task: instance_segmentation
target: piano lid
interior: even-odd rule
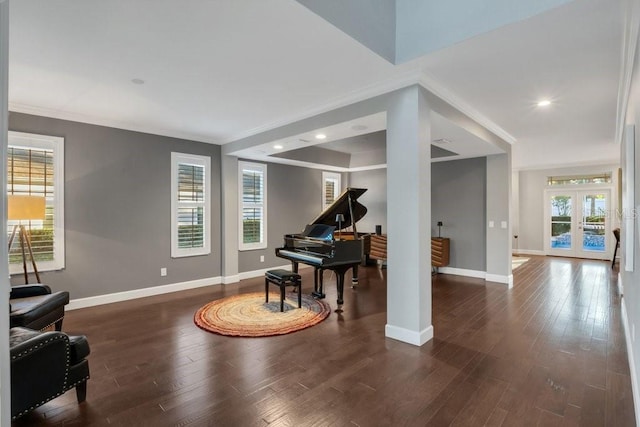
[[[310,224],[305,227],[303,233],[298,236],[307,237],[318,240],[331,241],[333,240],[333,233],[336,227],[323,224]]]
[[[356,188],[346,188],[337,199],[312,221],[311,224],[322,224],[335,226],[338,231],[338,224],[336,221],[336,215],[341,213],[344,217],[344,221],[342,221],[342,229],[352,226],[351,212],[353,212],[353,216],[356,222],[360,220],[367,212],[367,208],[358,202],[357,199],[368,189]],[[351,210],[349,206],[349,201],[351,201]]]

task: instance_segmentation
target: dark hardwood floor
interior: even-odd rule
[[[448,275],[438,275],[433,281],[433,322],[436,338],[420,348],[385,338],[386,308],[386,271],[374,267],[363,269],[358,290],[345,289],[344,314],[334,314],[317,326],[285,336],[262,338],[229,338],[201,331],[193,323],[194,312],[208,301],[234,294],[263,290],[263,278],[249,279],[238,284],[210,287],[68,312],[63,328],[66,332],[86,334],[91,344],[91,372],[86,403],[78,405],[72,390],[21,419],[13,425],[286,426],[480,426],[535,425],[634,426],[635,422],[629,370],[616,283],[616,274],[607,262],[534,257],[514,271],[515,287]],[[335,308],[335,285],[326,273],[327,301]],[[303,290],[309,293],[312,286],[311,269],[303,270]]]

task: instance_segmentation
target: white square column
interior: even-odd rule
[[[512,191],[511,180],[512,176],[511,165],[511,154],[509,153],[487,156],[486,191],[486,215],[487,219],[486,244],[486,280],[506,284],[509,288],[513,287],[512,262],[512,231],[511,211],[512,207],[511,200]]]
[[[417,85],[399,91],[387,111],[387,227],[388,231],[387,254],[387,322],[384,333],[387,337],[420,346],[433,338],[431,282],[431,169],[430,149],[431,135],[430,112],[424,90]]]

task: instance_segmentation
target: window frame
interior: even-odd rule
[[[54,193],[53,201],[47,200],[47,206],[53,206],[54,211],[53,228],[54,235],[53,244],[54,259],[51,261],[37,261],[38,271],[41,272],[62,270],[66,267],[65,254],[64,184],[64,138],[50,135],[37,134],[14,131],[8,131],[8,147],[18,147],[27,149],[44,150],[51,150],[53,153],[53,159],[54,175],[53,179]],[[9,263],[9,275],[23,273],[23,268],[22,263]],[[9,195],[9,189],[5,188],[5,194]]]
[[[335,201],[340,194],[342,190],[341,181],[342,173],[337,172],[322,171],[322,187],[321,202],[322,210],[326,209],[331,204],[326,204],[327,195],[326,190],[326,182],[329,180],[334,180],[338,182],[334,190],[333,200]]]
[[[238,165],[238,243],[239,251],[245,251],[263,249],[267,249],[267,207],[268,203],[267,181],[267,165],[263,163],[259,163],[239,160]],[[245,207],[262,207],[262,241],[254,243],[244,243],[243,238],[243,211]],[[243,170],[257,171],[262,173],[263,185],[263,200],[261,204],[249,203],[245,203],[243,200],[244,189],[243,184]]]
[[[207,156],[175,152],[171,152],[171,258],[178,258],[207,255],[211,254],[211,173],[211,158]],[[203,222],[203,246],[195,248],[179,248],[178,235],[178,209],[181,207],[200,207],[201,205],[204,209]],[[180,164],[185,164],[199,166],[204,168],[203,189],[204,202],[200,202],[188,201],[178,201],[178,180],[179,174],[178,169]]]

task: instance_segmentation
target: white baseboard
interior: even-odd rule
[[[72,310],[140,298],[185,290],[214,285],[225,284],[233,284],[245,279],[263,276],[267,270],[283,268],[281,269],[286,269],[290,268],[290,263],[282,266],[274,266],[264,269],[247,272],[243,272],[236,275],[200,279],[189,281],[132,290],[70,300],[69,304],[64,308],[67,310]],[[299,268],[306,268],[311,266],[304,265],[300,265]]]
[[[486,272],[482,271],[473,270],[457,268],[453,267],[439,267],[438,270],[441,273],[445,274],[449,274],[467,277],[478,278],[485,279],[486,275]]]
[[[546,255],[544,251],[540,250],[516,249],[513,249],[512,252],[514,255],[531,255],[544,256]]]
[[[224,276],[223,275],[221,283],[224,284],[230,284],[239,282],[241,280],[239,274],[236,275]]]
[[[69,304],[65,308],[65,310],[71,310],[118,302],[151,296],[208,286],[217,285],[222,283],[221,277],[213,277],[165,285],[138,289],[90,297],[75,299],[70,300]]]
[[[500,283],[507,284],[509,288],[513,288],[513,275],[499,275],[486,273],[485,278],[486,281],[495,282]]]
[[[618,280],[618,291],[620,296],[623,297],[624,295],[624,289],[622,276],[620,272],[619,272],[617,276]]]
[[[630,370],[630,374],[636,421],[636,425],[640,425],[640,393],[636,368],[631,336],[630,328],[628,322],[628,318],[624,296],[621,300],[621,312],[627,350],[628,360]]]
[[[264,276],[266,271],[276,269],[291,269],[291,264],[289,263],[281,266],[273,266],[266,268],[262,269],[239,273],[239,279],[242,280],[258,277]],[[303,267],[303,265],[299,265],[299,268]]]
[[[432,325],[419,332],[387,324],[385,327],[385,336],[393,339],[417,346],[421,346],[432,339],[434,335],[434,330]]]
[[[437,270],[441,273],[445,274],[449,274],[467,277],[478,278],[483,279],[486,281],[501,283],[507,284],[509,289],[513,287],[513,275],[498,275],[487,273],[483,271],[464,269],[457,268],[453,267],[441,267]]]

